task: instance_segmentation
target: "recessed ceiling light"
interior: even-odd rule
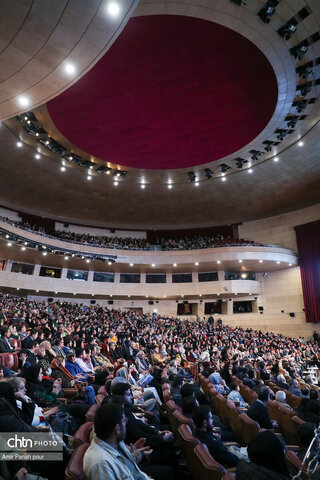
[[[305,144],[304,143],[303,141],[299,141],[298,144],[299,147],[301,147]]]
[[[155,267],[155,264],[152,264],[152,267]]]
[[[45,256],[47,255],[47,252],[44,252],[42,253],[44,257]]]
[[[17,144],[17,147],[21,148],[23,146],[22,142],[18,141],[20,142],[17,142],[16,146]]]
[[[65,256],[64,259],[67,260],[70,258],[67,256]]]
[[[59,169],[63,172],[66,171],[66,167],[63,166]]]
[[[118,182],[116,181],[114,181],[114,185],[117,186],[118,186]]]
[[[249,169],[248,170],[249,175],[250,174],[253,173],[253,169],[251,168]]]
[[[197,188],[199,186],[199,182],[195,182],[194,184]]]
[[[40,290],[36,290],[37,294],[39,291]]]
[[[46,140],[45,143],[45,145],[49,145],[50,141],[49,143],[49,140]]]
[[[91,175],[87,175],[87,180],[91,180],[92,179]]]
[[[69,75],[73,75],[74,74],[76,70],[75,66],[71,63],[67,62],[69,63],[66,63],[64,68],[66,73]]]
[[[75,254],[70,255],[73,257],[75,257]]]
[[[21,289],[17,287],[16,290],[20,290]]]
[[[24,251],[26,250],[26,247],[22,246],[24,247],[21,247],[21,250]]]
[[[110,170],[109,170],[105,173],[108,175],[110,175]]]
[[[244,262],[240,259],[239,262],[240,263]]]
[[[195,266],[198,266],[199,264],[199,262],[195,262]]]
[[[252,295],[250,291],[249,295],[251,296]]]
[[[83,256],[80,258],[84,259],[86,257]]]
[[[141,184],[141,189],[145,189],[145,184]]]
[[[112,1],[108,3],[107,8],[108,13],[112,16],[115,17],[119,14],[120,10],[118,3]]]
[[[26,122],[28,120],[28,116],[25,116],[24,119]]]
[[[9,237],[9,235],[7,233],[5,237],[8,239]]]
[[[219,260],[218,259],[217,264],[221,264],[221,261]]]
[[[22,106],[28,106],[30,102],[29,98],[27,96],[23,95],[17,97],[18,103]]]
[[[41,155],[40,154],[36,154],[35,157],[35,159],[39,160],[41,157]]]
[[[37,131],[35,135],[38,137],[39,135],[39,133]]]
[[[72,294],[75,295],[76,295],[76,293]]]
[[[175,267],[177,267],[177,264],[175,263],[172,265]]]
[[[226,181],[226,177],[224,176],[220,179],[225,182]]]
[[[24,242],[24,245],[28,245],[28,242]]]
[[[90,263],[90,259],[88,259],[87,258],[86,263]]]
[[[110,261],[108,261],[108,265],[111,265],[113,263]]]
[[[292,263],[289,263],[289,266],[292,266]]]
[[[166,298],[166,295],[163,295],[164,298]]]
[[[111,297],[114,295],[110,294],[110,298]]]
[[[279,157],[275,157],[273,160],[275,161],[273,162],[278,162],[279,161]]]
[[[130,296],[132,295],[128,295],[128,298],[132,297]]]
[[[200,297],[202,297],[202,294],[199,294]]]
[[[220,293],[217,293],[217,296],[220,296]]]
[[[263,263],[263,260],[259,260],[259,263]]]
[[[133,267],[134,264],[132,263],[130,263],[130,267]]]
[[[11,244],[13,243],[9,242],[8,241],[7,246],[11,247],[13,245]]]
[[[168,184],[168,189],[172,189],[172,184]]]
[[[280,261],[275,262],[278,264],[280,264]]]
[[[241,273],[241,278],[245,279],[246,277],[247,279],[247,274],[243,273],[242,275]]]

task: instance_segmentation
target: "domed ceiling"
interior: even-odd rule
[[[198,227],[243,222],[300,208],[320,202],[319,122],[320,50],[320,14],[318,0],[295,2],[288,0],[275,1],[270,21],[264,22],[268,1],[252,0],[245,5],[240,2],[226,0],[187,2],[180,0],[165,2],[150,0],[90,0],[64,1],[62,10],[52,11],[53,0],[43,0],[43,14],[37,17],[32,0],[8,2],[3,31],[6,44],[16,47],[17,40],[25,56],[17,53],[17,48],[6,48],[5,58],[0,52],[0,71],[6,73],[1,80],[0,117],[1,169],[0,206],[49,217],[70,223],[132,229]],[[35,39],[24,16],[42,29],[43,49],[35,52]],[[27,95],[30,89],[28,108],[18,107],[14,100],[22,94]],[[73,62],[75,73],[69,77],[64,69],[66,59]],[[117,7],[117,15],[112,18],[105,13],[111,5]],[[16,71],[10,76],[9,61]],[[25,32],[21,39],[14,29]],[[19,77],[19,66],[26,73]],[[16,18],[20,23],[12,26]]]
[[[277,81],[271,65],[259,49],[247,39],[236,32],[221,25],[195,18],[168,15],[136,17],[129,21],[125,29],[106,55],[78,82],[46,105],[56,127],[68,140],[86,152],[101,159],[128,167],[154,169],[173,169],[191,167],[220,159],[238,150],[255,138],[269,122],[277,103]]]

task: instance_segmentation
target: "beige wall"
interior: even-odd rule
[[[313,206],[281,215],[245,223],[239,226],[239,237],[246,239],[251,240],[265,244],[278,245],[282,247],[297,250],[296,239],[294,228],[296,226],[315,221],[320,219],[320,204],[318,204]]]

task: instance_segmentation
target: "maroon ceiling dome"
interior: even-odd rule
[[[55,125],[68,140],[91,155],[116,164],[138,168],[159,169],[174,169],[194,166],[217,160],[238,150],[254,139],[268,123],[276,107],[278,91],[274,71],[266,58],[259,49],[244,37],[232,30],[211,22],[190,17],[165,15],[132,18],[112,47],[96,65],[74,85],[58,97],[48,103],[48,111]]]

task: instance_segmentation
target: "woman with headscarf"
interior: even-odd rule
[[[27,394],[35,403],[42,407],[47,407],[52,405],[56,402],[57,396],[61,389],[61,380],[59,379],[52,384],[42,382],[43,375],[41,366],[39,364],[30,366],[26,371],[25,374]]]
[[[27,402],[21,398],[22,405],[20,410],[17,405],[14,389],[10,382],[2,381],[0,384],[0,432],[35,432],[38,430],[31,425],[33,420],[35,404],[32,402]]]
[[[225,382],[221,377],[220,373],[216,372],[210,374],[209,379],[212,384],[217,392],[223,395],[228,394],[230,390],[228,388],[225,384]]]
[[[287,466],[285,456],[285,446],[277,436],[272,431],[263,431],[265,432],[258,433],[249,444],[247,451],[250,462],[242,460],[238,464],[236,472],[236,480],[246,480],[250,478],[250,480],[287,480],[291,478]]]

